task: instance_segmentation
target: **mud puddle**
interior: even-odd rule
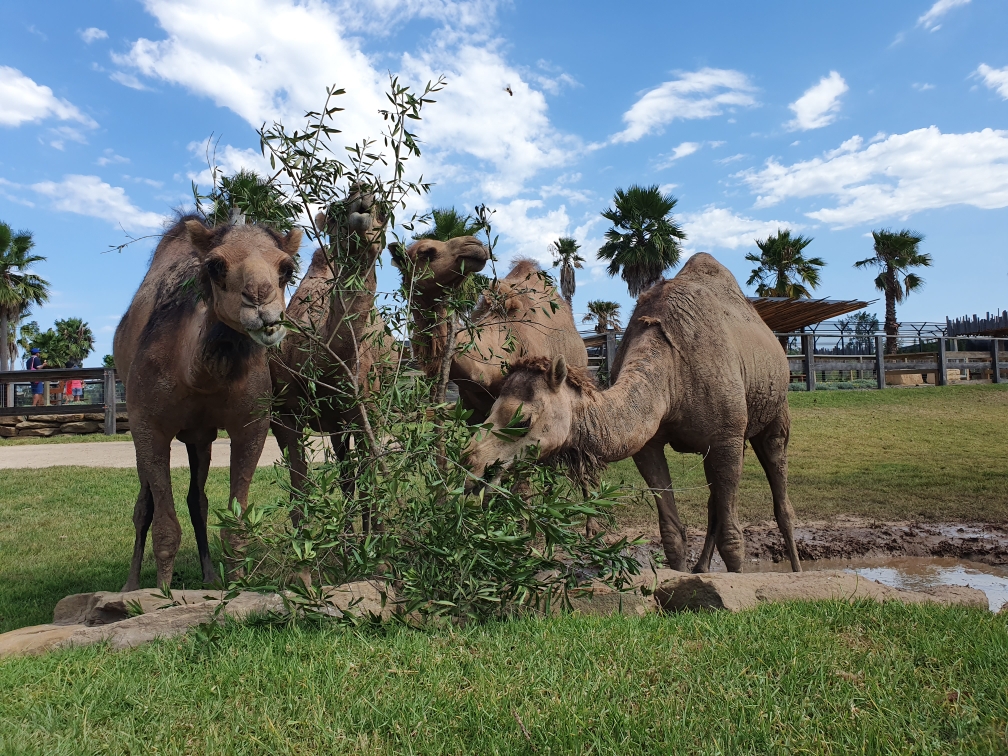
[[[992,612],[1008,603],[1008,528],[1002,526],[951,523],[885,522],[846,516],[827,521],[802,523],[795,526],[795,537],[804,570],[839,569],[852,571],[891,587],[916,590],[948,585],[960,585],[984,590]],[[747,524],[743,527],[746,547],[745,571],[790,571],[782,540],[775,522]],[[688,565],[694,565],[703,546],[704,530],[688,528]],[[649,556],[661,559],[661,548],[655,532],[647,545],[634,550],[641,564],[648,564]],[[724,571],[725,567],[716,552],[711,567],[712,571]],[[623,535],[631,538],[638,534],[624,531]]]

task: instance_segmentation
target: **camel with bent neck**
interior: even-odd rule
[[[211,445],[220,427],[227,431],[231,441],[230,498],[245,508],[250,483],[263,448],[270,421],[263,405],[271,394],[266,349],[282,341],[286,332],[281,322],[285,310],[284,289],[293,274],[302,231],[296,229],[284,235],[262,226],[226,224],[208,228],[196,216],[185,216],[167,230],[156,248],[148,271],[115,333],[113,351],[118,371],[124,384],[141,488],[134,510],[135,546],[125,591],[138,589],[147,531],[151,528],[158,587],[170,586],[182,532],[175,513],[170,470],[170,447],[173,437],[187,443],[192,476],[187,499],[205,582],[217,578],[208,550],[206,527],[208,504],[204,489],[210,462]]]
[[[479,477],[494,461],[511,461],[529,445],[538,444],[542,459],[557,458],[586,473],[601,465],[631,456],[656,500],[662,544],[669,568],[685,570],[685,529],[678,514],[664,448],[668,445],[678,452],[702,454],[709,489],[707,537],[695,571],[708,571],[715,544],[729,571],[741,571],[744,563],[744,541],[736,507],[745,440],[749,441],[769,480],[776,518],[794,571],[801,569],[793,534],[793,511],[787,495],[787,449],[790,425],[787,397],[790,368],[777,340],[742,293],[733,275],[707,253],[692,256],[674,279],[658,283],[641,296],[627,328],[613,367],[614,383],[600,392],[583,369],[569,367],[562,358],[525,360],[514,365],[489,416],[495,426],[507,425],[519,409],[529,432],[515,443],[488,433],[467,449],[471,470]]]
[[[518,259],[506,277],[498,282],[495,288],[485,291],[471,314],[473,328],[457,330],[448,377],[457,385],[461,404],[473,413],[471,421],[477,423],[486,420],[503,384],[509,362],[527,358],[564,356],[569,365],[587,369],[587,351],[575,325],[570,307],[535,261]],[[458,237],[447,242],[420,240],[405,250],[393,248],[393,263],[402,270],[405,288],[414,287],[411,336],[415,355],[429,377],[436,377],[443,364],[442,356],[449,336],[443,301],[446,290],[459,285],[465,277],[482,269],[489,257],[489,251],[474,237]]]
[[[375,379],[373,368],[392,351],[384,338],[384,323],[373,309],[377,285],[375,267],[382,250],[380,239],[382,221],[376,216],[372,195],[353,191],[346,205],[346,252],[336,260],[323,248],[316,249],[309,267],[289,303],[286,317],[300,327],[287,337],[270,363],[275,401],[271,426],[281,450],[288,454],[293,489],[302,490],[308,467],[302,436],[305,428],[331,434],[335,451],[341,457],[346,451],[348,433],[361,424],[360,402],[348,407],[340,405],[336,390],[356,379],[360,396],[367,397]],[[319,213],[315,227],[327,230],[334,239],[339,225],[332,207],[329,214]],[[369,530],[368,512],[363,513],[363,529]],[[297,509],[291,514],[296,523],[301,519]],[[343,365],[348,366],[355,375],[349,375]]]

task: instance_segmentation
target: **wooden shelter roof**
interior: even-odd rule
[[[783,297],[747,297],[759,314],[772,331],[779,333],[794,333],[805,327],[851,312],[863,309],[868,306],[870,302],[854,300],[808,299],[791,299]]]

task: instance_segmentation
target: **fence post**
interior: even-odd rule
[[[104,374],[104,435],[116,435],[116,388],[115,371],[112,369],[105,369]]]
[[[609,327],[606,332],[606,371],[610,386],[612,382],[612,372],[616,349],[615,330]]]
[[[805,361],[805,374],[807,389],[809,391],[815,391],[816,383],[814,365],[814,336],[810,335],[802,335]]]
[[[938,337],[938,371],[936,385],[941,386],[947,385],[947,360],[945,339],[943,335]]]
[[[992,337],[990,350],[991,356],[991,379],[992,383],[1001,383],[1000,374],[998,340]]]
[[[876,354],[876,368],[878,389],[884,389],[886,386],[884,352],[884,336],[875,336]]]

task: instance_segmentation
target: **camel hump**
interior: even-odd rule
[[[725,279],[729,279],[734,282],[735,278],[728,269],[708,253],[701,252],[693,255],[686,261],[677,277],[681,276],[685,278],[696,277],[707,277]]]

